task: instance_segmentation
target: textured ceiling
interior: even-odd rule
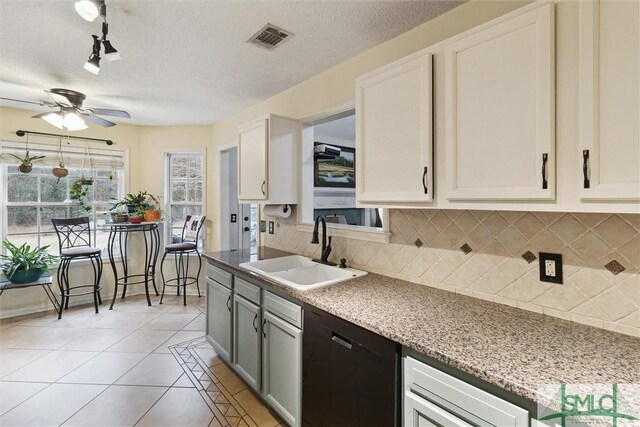
[[[54,87],[70,88],[87,94],[86,106],[126,109],[132,114],[128,123],[150,125],[174,125],[211,124],[244,108],[276,94],[358,53],[396,36],[463,3],[457,0],[325,1],[301,1],[107,0],[110,39],[123,58],[115,63],[102,60],[100,74],[95,76],[82,69],[91,51],[92,34],[100,34],[100,20],[89,23],[74,12],[74,0],[0,0],[0,96],[35,101],[46,98],[42,90]],[[268,22],[291,32],[295,36],[271,52],[244,42]],[[0,101],[0,105],[38,110],[36,106]]]

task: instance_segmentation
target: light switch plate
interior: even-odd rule
[[[265,233],[267,230],[267,222],[265,220],[261,220],[260,223],[260,232]]]
[[[539,255],[539,261],[540,281],[559,284],[563,284],[562,256],[561,254],[545,253],[540,252]]]

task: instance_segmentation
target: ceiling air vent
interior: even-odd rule
[[[268,50],[272,50],[280,44],[293,36],[294,35],[271,24],[267,24],[250,38],[247,42]]]

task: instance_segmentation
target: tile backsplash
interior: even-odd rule
[[[337,237],[333,238],[331,260],[346,258],[348,265],[369,271],[529,310],[634,336],[640,336],[640,214],[608,214],[443,210],[390,210],[391,241],[387,244]],[[298,231],[293,214],[288,220],[270,218],[278,223],[274,235],[263,234],[263,245],[291,252],[317,257],[320,253],[320,245],[310,244],[311,233]],[[539,281],[538,252],[562,253],[564,285],[558,285]]]

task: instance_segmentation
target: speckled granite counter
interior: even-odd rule
[[[532,401],[537,401],[537,388],[539,384],[564,382],[569,383],[640,383],[640,339],[523,310],[384,276],[373,274],[331,286],[303,292],[281,285],[240,268],[239,263],[289,255],[285,252],[268,248],[260,248],[258,255],[251,256],[248,252],[234,251],[205,253],[205,257],[221,266],[256,278],[281,292],[326,311],[424,354]]]

